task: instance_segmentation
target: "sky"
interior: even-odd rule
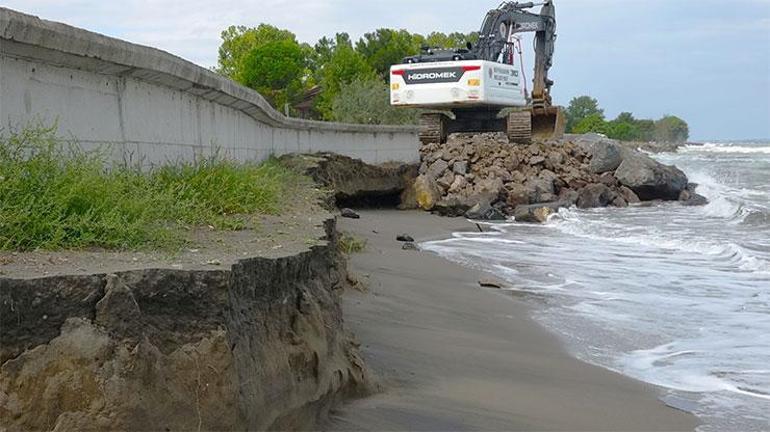
[[[658,118],[666,114],[678,115],[689,122],[693,140],[770,139],[770,0],[556,0],[558,41],[552,77],[557,82],[552,92],[557,103],[566,105],[572,97],[586,94],[598,99],[610,119],[623,111],[632,111],[637,117]],[[254,26],[264,22],[291,30],[300,41],[313,43],[323,36],[347,31],[355,38],[380,27],[405,29],[416,33],[477,31],[488,9],[498,6],[498,0],[376,0],[0,0],[1,6],[168,51],[205,67],[216,65],[221,31],[230,25]]]

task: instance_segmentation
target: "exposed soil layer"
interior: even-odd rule
[[[5,255],[16,262],[5,266],[7,274],[17,272],[19,277],[1,277],[0,283],[0,430],[296,430],[313,428],[339,400],[368,392],[367,374],[356,345],[343,328],[340,294],[347,278],[345,261],[338,251],[334,217],[312,206],[297,224],[297,233],[289,225],[281,248],[269,247],[263,257],[255,253],[243,258],[242,253],[249,250],[246,231],[238,234],[244,243],[235,245],[235,253],[228,252],[228,245],[210,246],[206,253],[217,257],[217,264],[202,263],[197,252],[184,252],[196,257],[176,266],[180,259],[164,260],[155,268],[120,270],[126,266],[138,266],[130,254],[113,253],[109,271],[69,276],[64,270],[80,265],[95,269],[97,253]],[[21,259],[41,261],[34,267],[18,266]],[[51,276],[30,275],[37,268],[47,268]]]

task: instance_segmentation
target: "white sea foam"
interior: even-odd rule
[[[679,152],[684,153],[692,152],[693,153],[717,153],[726,154],[730,153],[739,154],[766,154],[770,155],[770,146],[752,146],[727,144],[709,143],[701,145],[687,145],[679,149]]]

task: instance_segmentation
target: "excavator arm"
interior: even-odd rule
[[[524,3],[514,2],[505,2],[496,9],[489,11],[479,32],[480,40],[473,51],[477,58],[490,61],[497,61],[502,56],[503,63],[508,63],[506,52],[514,49],[510,41],[513,34],[528,32],[535,32],[535,69],[532,96],[534,108],[545,108],[551,105],[550,89],[554,83],[547,75],[552,66],[556,37],[556,24],[555,7],[552,0],[548,0],[543,3],[538,4],[531,2]],[[539,14],[526,11],[538,5],[543,6]]]

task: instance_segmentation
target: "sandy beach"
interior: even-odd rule
[[[397,234],[408,233],[418,241],[446,238],[454,231],[476,229],[465,220],[442,218],[419,212],[363,211],[360,220],[341,219],[339,229],[368,240],[366,251],[351,257],[351,269],[368,281],[368,293],[346,293],[344,308],[347,328],[356,334],[368,363],[376,375],[382,391],[372,397],[352,402],[333,414],[326,430],[584,430],[692,431],[699,423],[690,414],[668,407],[659,400],[656,388],[570,357],[558,339],[528,317],[528,305],[508,293],[478,287],[479,272],[460,267],[428,252],[404,251],[396,240]]]

